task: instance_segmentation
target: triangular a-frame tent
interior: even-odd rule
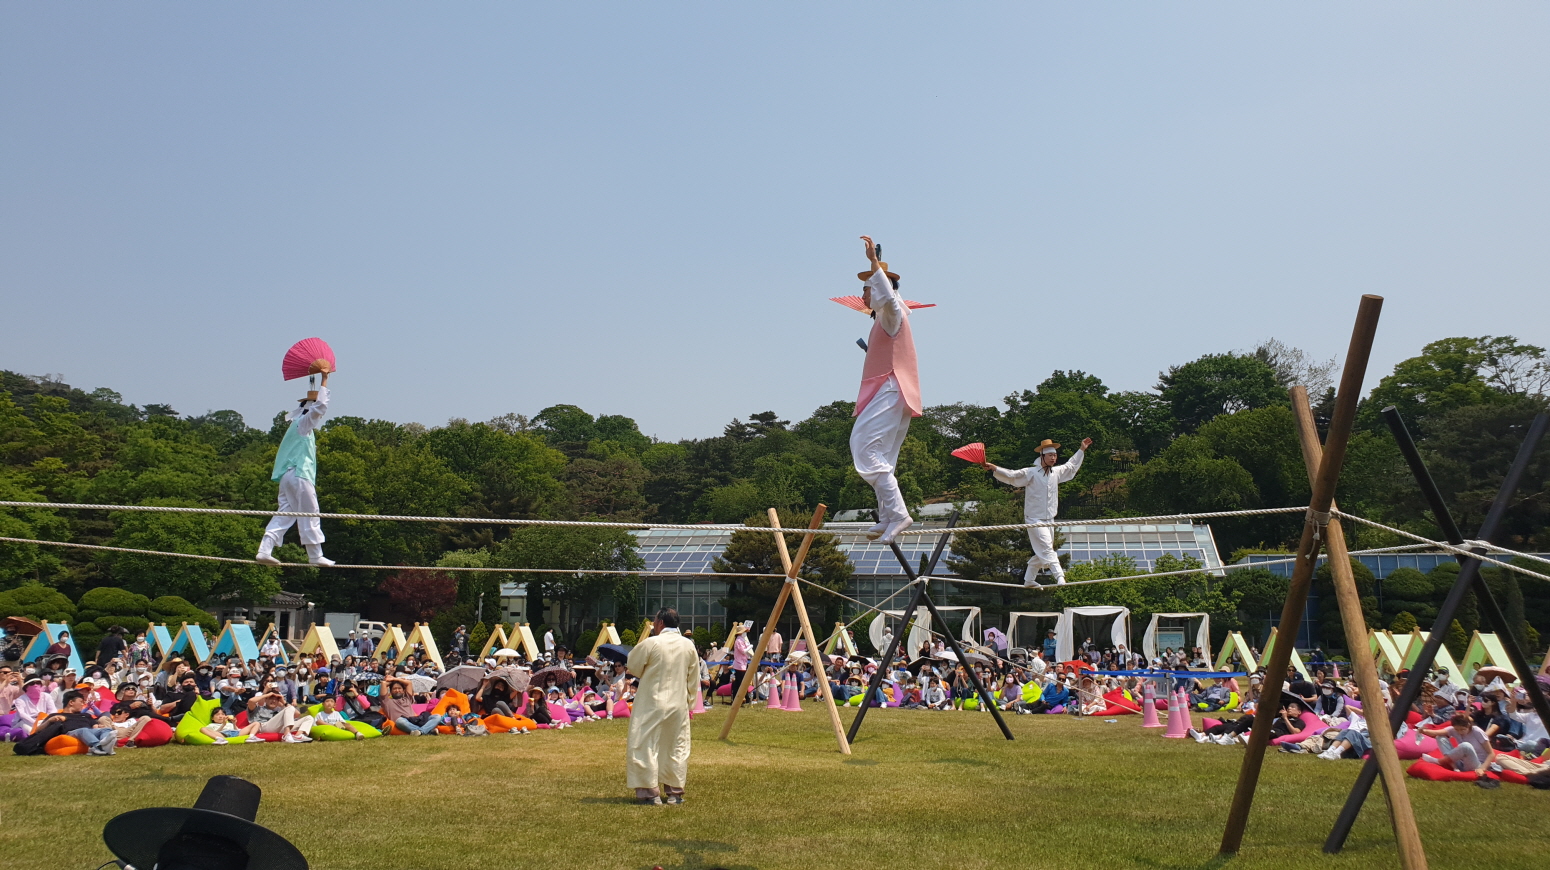
[[[398,661],[404,656],[403,651],[406,647],[406,636],[399,625],[386,625],[384,632],[372,654],[374,658],[380,661],[387,660]]]
[[[445,671],[445,667],[429,625],[422,623],[415,623],[403,646],[400,650],[397,661],[401,661],[409,656],[414,648],[414,644],[419,644],[424,650],[423,660],[428,659],[434,662],[439,670]]]
[[[825,643],[824,652],[827,655],[843,654],[847,657],[857,655],[851,634],[844,622],[836,622],[834,632]]]
[[[257,642],[258,648],[262,651],[263,646],[272,638],[279,642],[279,653],[275,658],[276,661],[289,664],[290,660],[288,653],[286,651],[284,642],[279,637],[278,627],[276,623],[270,623]]]
[[[63,623],[51,623],[44,621],[42,632],[34,637],[23,653],[23,661],[32,661],[45,654],[49,646],[59,641],[62,632],[70,632],[70,625]],[[75,643],[73,632],[65,640],[70,648],[66,667],[73,669],[77,675],[85,675],[84,666]]]
[[[497,622],[487,638],[477,657],[478,661],[482,661],[494,651],[511,645],[502,623]]]
[[[1290,652],[1289,665],[1306,680],[1311,680],[1312,678],[1296,649],[1293,647]],[[1278,628],[1272,628],[1260,657],[1261,663],[1268,662],[1271,658],[1274,647],[1278,639]]]
[[[1255,656],[1252,648],[1240,632],[1232,631],[1227,634],[1226,639],[1214,662],[1214,669],[1218,672],[1228,672],[1232,665],[1232,656],[1235,651],[1244,665],[1245,672],[1252,673],[1258,669],[1258,661]]]
[[[1512,670],[1512,664],[1495,633],[1482,633],[1477,630],[1472,636],[1464,656],[1460,662],[1463,673],[1462,679],[1472,681],[1475,671],[1486,665],[1493,665]]]
[[[299,647],[299,652],[305,654],[322,654],[326,661],[331,661],[340,654],[337,644],[332,634],[332,630],[325,624],[321,625],[315,623],[309,629]]]
[[[1418,661],[1421,652],[1429,636],[1429,632],[1417,629],[1407,635],[1408,641],[1405,652],[1404,668],[1409,669]],[[1447,668],[1450,680],[1462,682],[1464,678],[1461,669],[1452,657],[1446,646],[1439,646],[1433,662],[1433,669]],[[1402,640],[1396,636],[1396,641]]]
[[[1389,632],[1369,629],[1368,636],[1368,644],[1380,673],[1386,672],[1392,676],[1405,668],[1405,649],[1401,646],[1400,641]]]
[[[165,624],[153,624],[148,627],[148,636],[155,649],[158,658],[165,658],[171,654],[172,634]]]
[[[244,662],[255,661],[259,656],[259,648],[252,634],[251,626],[246,623],[235,623],[227,621],[210,650],[211,656],[237,656]]]
[[[202,664],[210,659],[210,651],[202,628],[197,624],[192,626],[184,622],[178,632],[174,635],[169,653],[175,653],[187,651],[188,657],[192,657],[196,663]]]
[[[609,622],[604,622],[600,625],[597,637],[587,657],[595,660],[598,648],[604,644],[623,645],[613,624]]]
[[[522,623],[515,631],[516,637],[507,640],[521,640],[522,650],[530,663],[539,661],[542,657],[529,623]]]

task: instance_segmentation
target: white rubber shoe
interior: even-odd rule
[[[907,515],[901,520],[888,526],[877,541],[884,544],[891,544],[895,542],[897,535],[913,525],[913,519]]]
[[[254,560],[259,563],[264,565],[277,566],[283,564],[270,553],[261,552],[256,555]]]
[[[868,540],[875,540],[883,534],[887,528],[887,523],[879,522],[869,528],[866,532],[866,536]]]

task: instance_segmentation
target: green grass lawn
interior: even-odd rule
[[[121,750],[115,758],[0,756],[0,865],[9,870],[95,868],[109,857],[99,835],[106,820],[133,807],[191,805],[209,775],[244,776],[265,790],[258,821],[290,838],[319,870],[517,867],[590,868],[734,868],[923,867],[1199,868],[1224,866],[1213,860],[1243,750],[1164,738],[1127,716],[1116,724],[1058,716],[1011,717],[1016,742],[1006,742],[986,714],[873,710],[850,759],[839,755],[825,716],[815,707],[800,715],[756,709],[744,711],[729,743],[716,741],[726,706],[696,720],[688,803],[680,807],[632,806],[621,769],[626,722],[596,723],[561,732],[474,738],[432,737],[332,743]],[[1358,769],[1357,764],[1270,753],[1243,851],[1228,868],[1398,867],[1381,795],[1370,800],[1342,856],[1325,857],[1319,847]],[[1433,868],[1537,865],[1550,850],[1550,794],[1511,784],[1490,792],[1465,784],[1410,781],[1410,790]]]

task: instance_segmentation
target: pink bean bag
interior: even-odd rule
[[[1216,726],[1222,724],[1220,720],[1202,717],[1201,731],[1203,731]]]
[[[1434,754],[1438,752],[1438,747],[1434,738],[1422,735],[1420,731],[1412,728],[1405,736],[1395,741],[1398,757],[1403,760],[1413,760],[1421,758],[1425,754]]]
[[[1299,743],[1328,729],[1328,727],[1318,716],[1311,712],[1305,712],[1300,716],[1300,721],[1303,727],[1301,731],[1295,734],[1285,735],[1275,738],[1271,742],[1274,746],[1287,743]]]
[[[715,689],[714,695],[718,697],[730,697],[733,691],[733,687],[731,683],[725,683]]]
[[[631,714],[630,703],[622,699],[614,703],[613,710],[613,716],[616,718],[629,718]]]

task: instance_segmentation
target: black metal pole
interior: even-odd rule
[[[847,736],[847,742],[853,744],[866,714],[874,699],[878,697],[883,682],[898,648],[901,643],[925,593],[925,586],[923,582],[916,582],[915,575],[906,567],[906,573],[910,581],[917,587],[905,612],[903,623],[898,634],[889,642],[878,667],[872,676],[861,704],[851,723]]]
[[[1390,714],[1391,725],[1396,733],[1417,697],[1466,593],[1474,586],[1493,623],[1503,635],[1503,643],[1520,674],[1532,674],[1495,601],[1479,574],[1480,560],[1459,555],[1460,573],[1440,608],[1431,631]],[[1446,540],[1458,547],[1465,541],[1398,410],[1391,405],[1381,411]],[[1496,534],[1537,446],[1550,424],[1550,416],[1537,414],[1480,528],[1480,539],[1488,541]],[[1324,845],[1325,853],[1340,852],[1377,777],[1376,760],[1368,757]],[[1531,675],[1523,679],[1543,722],[1548,720],[1544,695]]]
[[[993,716],[999,728],[1007,740],[1014,739],[993,697],[980,681],[955,638],[950,631],[943,631],[943,635],[959,661],[964,664],[965,671],[985,707]],[[926,606],[935,620],[946,629],[946,624],[928,594],[922,596]]]

